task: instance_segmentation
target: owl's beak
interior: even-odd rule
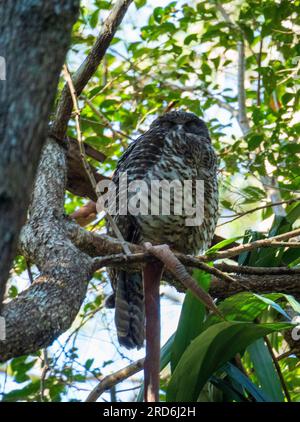
[[[184,132],[184,128],[182,124],[177,124],[175,128],[177,129],[175,129],[177,133],[180,132],[178,133]]]

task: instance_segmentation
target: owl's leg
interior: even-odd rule
[[[144,395],[145,401],[159,401],[160,338],[160,306],[159,287],[163,269],[164,267],[174,275],[186,288],[191,290],[207,307],[222,318],[224,318],[214,303],[210,295],[203,290],[191,276],[171,250],[168,245],[158,245],[154,246],[147,241],[144,245],[146,250],[158,258],[161,262],[152,263],[146,264],[144,271],[144,289],[145,303],[146,325],[146,357],[144,367],[144,382],[145,386]]]
[[[159,402],[159,384],[160,362],[160,297],[159,292],[160,282],[163,270],[163,264],[159,262],[145,264],[143,272],[145,306],[146,326],[146,356],[144,366],[144,398],[145,402]]]

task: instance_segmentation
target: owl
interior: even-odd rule
[[[117,212],[112,216],[126,241],[139,244],[150,241],[153,245],[168,244],[173,250],[187,254],[196,254],[209,246],[213,237],[218,217],[218,200],[217,161],[206,124],[193,113],[178,110],[164,114],[152,122],[148,131],[131,143],[119,160],[112,180],[116,185]],[[144,301],[142,272],[127,272],[122,270],[110,269],[109,274],[114,293],[115,319],[119,343],[127,348],[142,347],[144,339]],[[164,201],[162,190],[155,190],[154,204],[158,206],[155,213],[151,213],[153,197],[152,187],[154,182],[173,183],[174,189],[190,181],[188,195],[182,190],[173,195],[168,200],[170,212],[163,212],[160,201]],[[198,181],[203,190],[201,221],[197,224],[187,224],[187,219],[192,216],[183,209],[179,213],[176,205],[184,199],[188,201],[193,210],[198,204],[196,197]],[[143,186],[144,192],[140,199],[144,212],[118,212],[119,207],[124,205],[124,201],[129,204],[136,192],[128,188],[131,182]],[[120,184],[120,178],[126,176],[127,184]],[[108,223],[108,234],[115,235]],[[145,212],[145,202],[148,207],[148,213]]]

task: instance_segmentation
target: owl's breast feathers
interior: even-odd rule
[[[122,194],[119,190],[119,177],[121,173],[126,173],[128,183],[138,180],[143,180],[149,187],[149,205],[151,198],[151,182],[164,180],[169,182],[177,180],[183,185],[184,181],[191,180],[193,184],[193,194],[192,203],[195,207],[195,181],[204,180],[204,217],[201,226],[187,226],[184,212],[180,215],[173,215],[174,199],[171,191],[171,211],[170,215],[151,215],[149,206],[149,215],[116,215],[115,219],[126,240],[137,243],[149,241],[155,244],[166,243],[178,250],[187,253],[195,253],[208,246],[213,236],[218,216],[218,206],[217,163],[216,156],[209,138],[187,133],[183,130],[167,132],[153,128],[132,143],[120,160],[113,178],[117,188],[117,197],[121,198]],[[127,193],[128,201],[133,194]]]

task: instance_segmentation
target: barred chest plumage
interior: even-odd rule
[[[218,189],[216,171],[216,156],[208,139],[203,137],[199,144],[199,136],[187,133],[180,128],[169,133],[164,140],[164,144],[156,163],[146,172],[142,180],[146,182],[148,187],[148,193],[147,198],[149,215],[136,215],[135,218],[139,234],[137,241],[141,243],[147,241],[156,244],[167,243],[176,250],[186,253],[196,253],[207,248],[213,236],[218,217]],[[153,204],[159,211],[159,215],[154,215],[151,211]],[[188,215],[187,210],[189,203],[192,207],[190,214],[194,209],[194,215]],[[155,182],[161,182],[159,190],[154,188]],[[196,213],[199,214],[199,224],[196,219]],[[193,223],[188,224],[187,219]]]

